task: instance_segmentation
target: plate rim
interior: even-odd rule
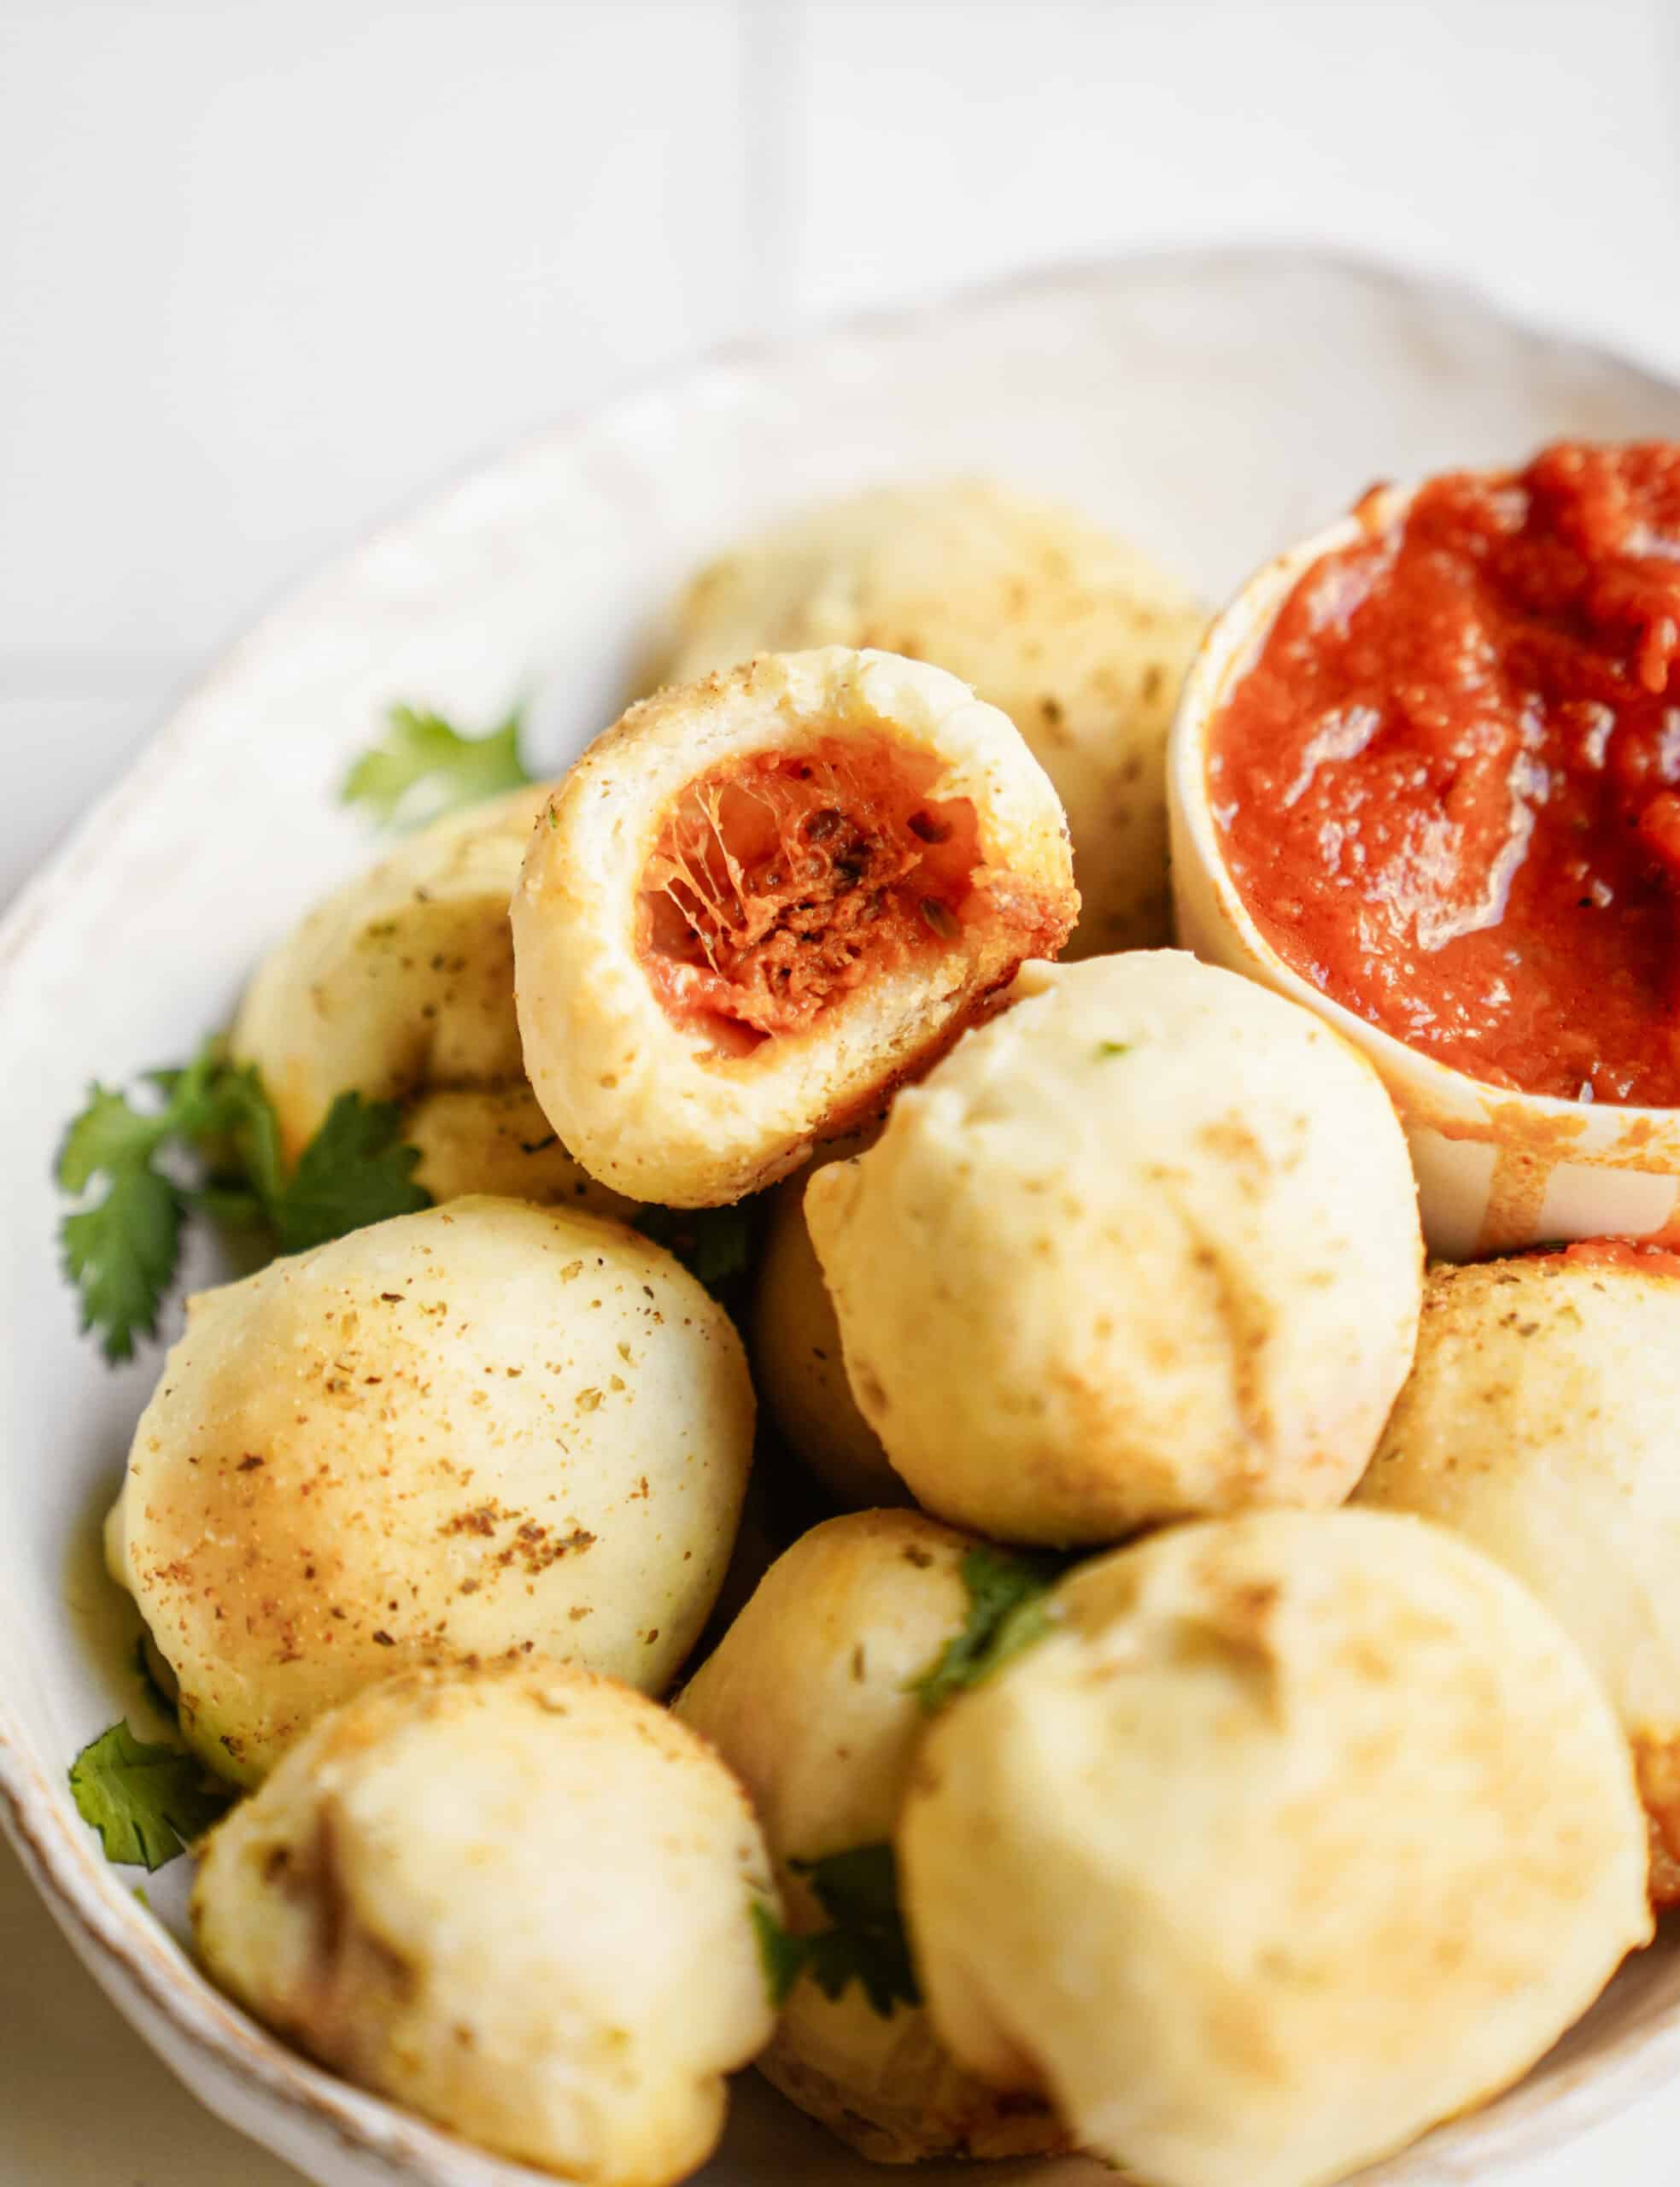
[[[1295,242],[1195,243],[1057,257],[998,279],[964,283],[922,299],[827,314],[787,335],[736,337],[702,347],[629,377],[611,394],[570,406],[553,421],[469,455],[424,483],[326,556],[278,583],[252,615],[182,682],[106,792],[59,836],[0,918],[0,1011],[27,947],[73,888],[83,854],[190,741],[198,712],[316,591],[329,592],[367,557],[400,544],[468,496],[653,404],[856,346],[891,347],[938,323],[1058,294],[1071,299],[1157,267],[1213,277],[1234,269],[1318,272],[1367,289],[1482,317],[1514,343],[1640,381],[1654,394],[1680,396],[1680,379],[1607,341],[1548,325],[1464,278],[1354,249]],[[436,2187],[512,2187],[551,2177],[486,2151],[331,2073],[282,2043],[214,1988],[202,1970],[98,1862],[41,1769],[3,1685],[0,1688],[0,1826],[57,1926],[141,2036],[197,2099],[289,2161],[303,2161],[294,2136],[326,2131],[350,2156],[392,2180]],[[1507,2143],[1495,2161],[1519,2164],[1617,2116],[1672,2078],[1680,2062],[1680,2007],[1625,2057],[1579,2062],[1530,2120],[1502,2121]],[[1413,2149],[1444,2186],[1478,2176],[1475,2139],[1431,2153],[1426,2137]],[[212,2083],[231,2084],[215,2098],[178,2062],[178,2047],[196,2054]],[[257,2113],[283,2130],[276,2141],[260,2127]]]

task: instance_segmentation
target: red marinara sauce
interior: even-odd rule
[[[1618,1269],[1671,1279],[1680,1277],[1680,1252],[1637,1239],[1603,1237],[1538,1250],[1530,1258],[1578,1267]]]
[[[1367,496],[1366,538],[1317,562],[1297,582],[1260,653],[1214,723],[1208,763],[1209,796],[1230,873],[1263,933],[1283,959],[1329,996],[1413,1047],[1475,1078],[1541,1094],[1645,1105],[1680,1106],[1680,445],[1551,446],[1519,472],[1447,474],[1427,483],[1386,528]]]

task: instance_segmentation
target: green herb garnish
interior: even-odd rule
[[[752,1224],[746,1206],[739,1205],[691,1210],[652,1205],[644,1208],[635,1218],[635,1227],[645,1235],[667,1248],[708,1291],[718,1295],[746,1272],[750,1261]]]
[[[115,1723],[82,1750],[69,1769],[69,1783],[79,1815],[100,1834],[105,1857],[114,1863],[143,1865],[150,1873],[174,1859],[222,1814],[234,1795],[208,1776],[201,1762],[175,1745],[138,1739],[125,1721]]]
[[[928,1714],[935,1713],[959,1692],[980,1683],[1050,1633],[1052,1622],[1046,1598],[1050,1590],[1068,1568],[1067,1560],[1017,1555],[980,1545],[966,1553],[961,1572],[970,1600],[963,1627],[949,1640],[934,1662],[908,1686]]]
[[[860,1984],[874,2011],[888,2018],[899,2002],[916,2007],[922,2002],[899,1908],[894,1854],[891,1844],[881,1841],[816,1861],[789,1862],[793,1872],[807,1879],[831,1926],[799,1936],[787,1931],[764,1901],[754,1902],[752,1911],[771,2001],[779,2009],[801,1974],[808,1973],[828,1998],[838,1999],[852,1980]]]
[[[264,1211],[282,1252],[296,1252],[398,1214],[415,1211],[431,1205],[430,1194],[412,1180],[421,1151],[401,1140],[401,1112],[395,1103],[369,1102],[354,1092],[340,1094],[279,1190],[264,1199]]]
[[[56,1170],[60,1188],[85,1203],[62,1218],[60,1233],[65,1272],[80,1298],[83,1328],[97,1333],[108,1361],[130,1357],[137,1336],[151,1336],[178,1269],[184,1222],[193,1211],[229,1225],[266,1228],[281,1252],[294,1252],[371,1222],[430,1205],[430,1195],[412,1180],[419,1152],[401,1141],[401,1113],[393,1104],[366,1102],[354,1092],[340,1095],[289,1176],[283,1169],[278,1121],[255,1068],[230,1064],[220,1040],[211,1040],[187,1067],[149,1072],[141,1082],[156,1097],[149,1102],[96,1083],[66,1135]],[[103,1190],[85,1199],[102,1179]]]
[[[435,712],[398,704],[389,710],[385,734],[357,760],[343,782],[342,800],[366,806],[383,826],[411,829],[534,781],[520,749],[521,717],[517,708],[495,730],[478,736],[466,736]]]
[[[1101,1060],[1124,1055],[1131,1052],[1133,1043],[1104,1039],[1098,1043],[1094,1052],[1095,1059]]]
[[[781,2011],[805,1965],[803,1940],[793,1936],[783,1926],[772,1907],[763,1899],[753,1899],[749,1906],[770,2002],[774,2010]]]

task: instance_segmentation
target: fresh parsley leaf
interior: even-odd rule
[[[272,1206],[284,1190],[284,1176],[278,1121],[255,1065],[237,1066],[222,1058],[220,1041],[206,1044],[217,1058],[213,1071],[194,1082],[192,1065],[175,1098],[184,1105],[184,1134],[213,1171],[203,1191],[225,1205],[230,1216],[236,1213],[235,1194],[255,1199],[259,1214]]]
[[[56,1170],[58,1182],[67,1192],[81,1193],[98,1173],[114,1175],[146,1160],[172,1128],[167,1107],[151,1112],[137,1111],[120,1092],[95,1083],[90,1087],[86,1105],[69,1126],[61,1147]]]
[[[395,1104],[364,1101],[358,1093],[340,1094],[300,1158],[293,1175],[268,1201],[267,1211],[283,1252],[295,1252],[395,1215],[416,1211],[430,1205],[430,1195],[413,1181],[412,1173],[420,1159],[419,1150],[401,1141],[401,1115]]]
[[[114,1724],[81,1750],[68,1772],[73,1797],[82,1819],[99,1832],[106,1858],[115,1863],[143,1865],[149,1873],[174,1859],[224,1811],[232,1795],[209,1778],[199,1761],[172,1744],[140,1741],[124,1721]]]
[[[112,1172],[103,1196],[62,1219],[60,1237],[64,1271],[80,1299],[82,1329],[99,1332],[106,1357],[114,1363],[131,1357],[136,1339],[155,1334],[161,1302],[173,1282],[179,1260],[182,1211],[179,1189],[143,1160],[129,1158]]]
[[[61,1220],[60,1235],[65,1271],[80,1299],[83,1328],[98,1332],[108,1360],[130,1357],[137,1338],[155,1334],[160,1309],[177,1275],[184,1217],[196,1211],[231,1226],[266,1228],[280,1251],[294,1252],[380,1219],[430,1205],[430,1196],[412,1178],[419,1152],[401,1142],[401,1114],[393,1104],[365,1102],[354,1092],[339,1096],[289,1177],[284,1170],[278,1121],[255,1068],[230,1064],[219,1041],[212,1040],[187,1066],[146,1073],[142,1082],[157,1098],[149,1105],[97,1083],[65,1135],[56,1169],[61,1189],[85,1201]],[[183,1181],[182,1170],[196,1168],[196,1181]]]
[[[754,1900],[751,1908],[769,1996],[779,2011],[801,1976],[807,1973],[829,1999],[838,1999],[854,1979],[861,1985],[873,2010],[889,2018],[898,2003],[919,2006],[921,1998],[899,1908],[894,1849],[882,1841],[815,1861],[789,1862],[794,1872],[806,1879],[831,1926],[801,1935],[789,1932],[765,1901]]]
[[[750,1912],[771,2008],[779,2012],[791,1993],[805,1966],[804,1940],[791,1934],[784,1926],[772,1907],[761,1898],[751,1901]]]
[[[649,1205],[637,1217],[635,1227],[654,1241],[665,1246],[708,1291],[717,1296],[746,1272],[751,1260],[752,1219],[745,1204],[692,1210]]]
[[[149,1073],[145,1081],[161,1099],[149,1106],[139,1106],[126,1094],[94,1083],[85,1106],[67,1129],[56,1164],[56,1179],[64,1192],[81,1198],[102,1177],[104,1191],[62,1220],[60,1235],[65,1272],[80,1296],[83,1328],[98,1330],[107,1358],[114,1362],[131,1356],[136,1337],[154,1333],[159,1308],[177,1270],[185,1200],[182,1189],[155,1161],[169,1144],[185,1142],[218,1120],[220,1111],[214,1088],[228,1070],[216,1042],[208,1042],[186,1068]]]
[[[342,789],[342,801],[366,806],[383,826],[412,828],[533,781],[520,751],[521,716],[517,709],[495,730],[483,736],[466,736],[436,713],[398,704],[389,710],[385,734],[354,765]]]
[[[805,1969],[828,1998],[837,1999],[852,1979],[860,1983],[874,2011],[888,2018],[898,2002],[917,2007],[922,2001],[900,1912],[893,1848],[885,1842],[862,1846],[813,1862],[791,1862],[793,1871],[807,1879],[832,1926],[790,1940],[800,1948]]]
[[[183,1198],[192,1212],[202,1215],[220,1229],[239,1232],[266,1228],[267,1220],[264,1201],[255,1191],[229,1177],[216,1176],[204,1186],[184,1189]]]
[[[961,1572],[970,1601],[964,1626],[946,1645],[932,1666],[909,1686],[928,1713],[935,1713],[958,1692],[981,1681],[1046,1635],[1052,1627],[1046,1598],[1049,1591],[1067,1568],[1066,1560],[1010,1554],[983,1545],[971,1549],[964,1557]]]

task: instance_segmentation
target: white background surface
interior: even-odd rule
[[[1056,257],[1195,240],[1324,240],[1467,279],[1537,319],[1607,339],[1680,373],[1680,9],[1659,0],[1466,0],[1439,8],[1357,0],[535,0],[287,1],[0,0],[0,899],[8,894],[211,650],[293,577],[471,458],[698,347],[798,328],[831,312],[913,298]],[[198,2112],[94,1993],[0,1851],[0,2180],[7,2187],[272,2187],[291,2176]],[[1680,2178],[1680,2091],[1525,2178],[1525,2187],[1666,2187]]]

